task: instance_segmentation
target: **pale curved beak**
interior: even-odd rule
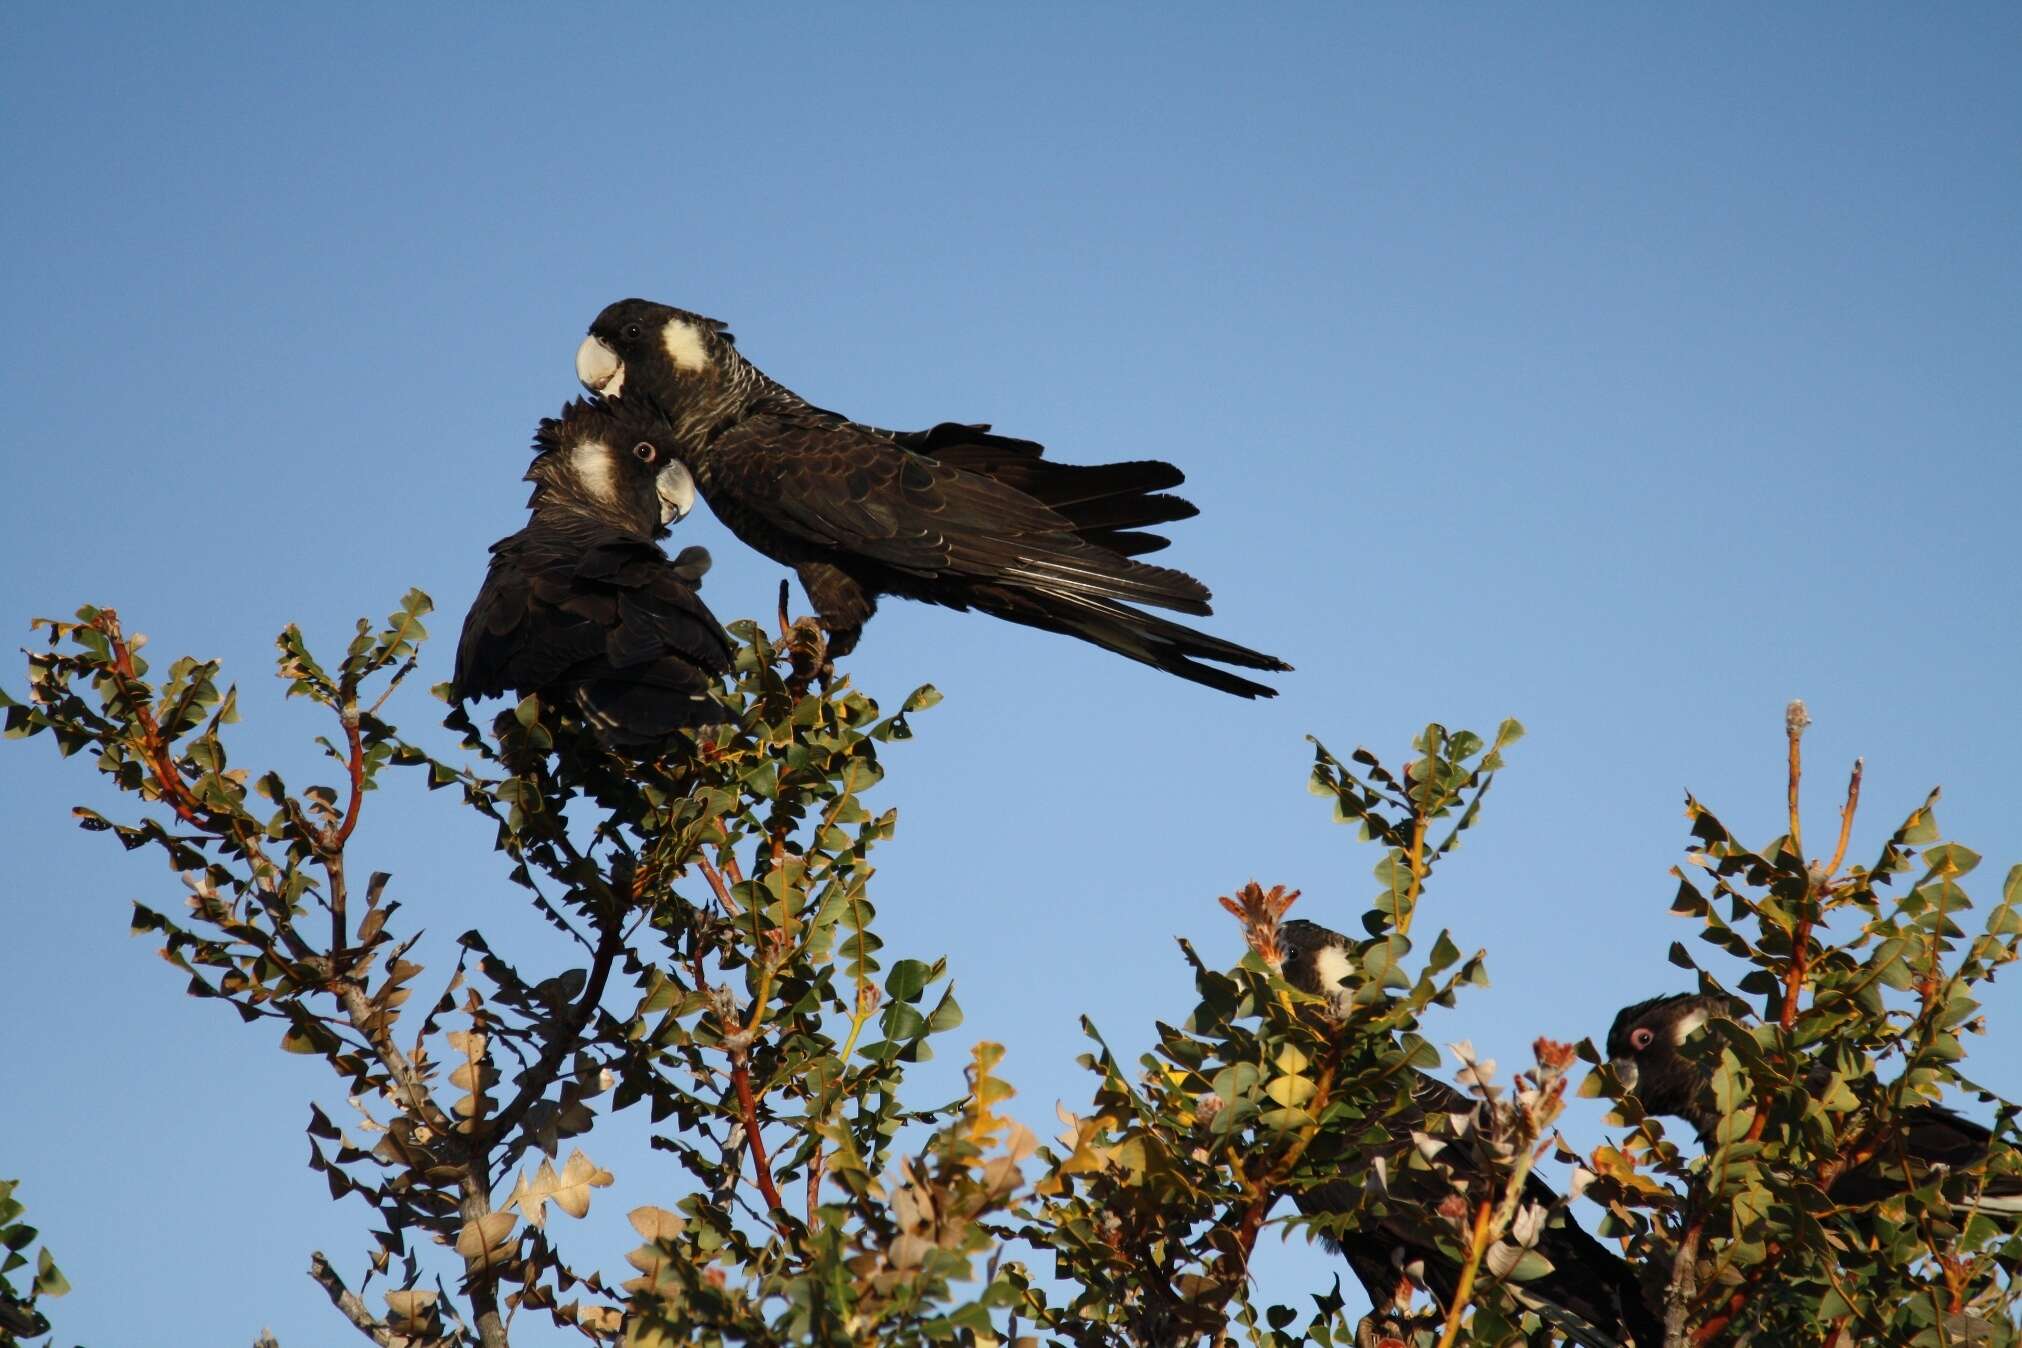
[[[581,383],[593,393],[612,398],[620,397],[624,376],[624,367],[616,353],[599,338],[593,335],[586,337],[579,347],[575,359],[576,372]]]
[[[1632,1091],[1636,1089],[1639,1077],[1638,1064],[1632,1059],[1613,1059],[1610,1064],[1623,1088]]]
[[[693,508],[697,493],[695,482],[686,467],[677,460],[669,462],[656,476],[655,485],[661,508],[661,522],[663,526],[671,526],[685,517]]]

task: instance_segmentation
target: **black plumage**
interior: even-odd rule
[[[1710,1019],[1736,1019],[1744,1008],[1736,1000],[1720,994],[1684,994],[1661,996],[1626,1007],[1614,1018],[1606,1046],[1616,1075],[1648,1114],[1678,1118],[1690,1124],[1704,1147],[1716,1145],[1721,1116],[1711,1087],[1715,1055],[1701,1051],[1696,1039]],[[1833,1184],[1828,1195],[1839,1204],[1862,1206],[1902,1192],[1906,1177],[1924,1177],[1934,1169],[1969,1170],[1987,1160],[1991,1131],[1942,1105],[1914,1104],[1898,1112],[1896,1134],[1881,1141],[1873,1161],[1847,1169]],[[2022,1216],[2022,1175],[1993,1175],[1967,1206],[1998,1216]],[[1829,1085],[1830,1065],[1821,1061],[1812,1070],[1809,1088],[1816,1094]]]
[[[1549,1274],[1510,1286],[1516,1297],[1575,1342],[1593,1348],[1656,1348],[1663,1340],[1661,1320],[1648,1307],[1633,1268],[1560,1209],[1560,1195],[1533,1173],[1525,1181],[1525,1198],[1552,1214],[1535,1247],[1552,1265]],[[1336,1238],[1339,1249],[1377,1308],[1390,1305],[1405,1268],[1443,1303],[1449,1304],[1457,1289],[1460,1266],[1401,1220],[1386,1220],[1375,1226],[1346,1232]],[[1278,935],[1286,954],[1281,973],[1288,982],[1310,994],[1332,997],[1342,990],[1342,979],[1352,971],[1353,947],[1343,935],[1316,923],[1295,919],[1281,923]],[[1413,1108],[1388,1120],[1393,1127],[1420,1132],[1429,1116],[1471,1114],[1476,1099],[1423,1072],[1413,1072]],[[1346,1209],[1363,1183],[1358,1175],[1314,1188],[1296,1196],[1301,1211],[1309,1216]],[[1441,1157],[1463,1167],[1470,1159],[1458,1148],[1448,1147]]]
[[[882,595],[896,595],[1071,635],[1198,683],[1244,697],[1274,696],[1274,689],[1215,666],[1284,671],[1283,661],[1144,611],[1147,607],[1198,616],[1211,614],[1209,589],[1184,572],[1135,560],[1168,544],[1152,527],[1193,516],[1196,507],[1166,491],[1184,481],[1179,469],[1157,460],[1074,466],[1049,461],[1037,443],[989,433],[988,426],[943,423],[924,431],[896,432],[859,423],[808,403],[744,360],[721,322],[636,298],[614,304],[598,316],[577,355],[578,374],[590,389],[620,404],[647,404],[673,428],[672,450],[688,465],[712,510],[744,543],[796,571],[839,656],[854,646]]]
[[[731,665],[734,645],[697,593],[710,556],[695,547],[670,560],[655,541],[693,502],[693,484],[685,468],[659,449],[665,428],[629,421],[606,407],[579,400],[539,425],[528,479],[535,483],[527,527],[492,546],[489,572],[464,624],[452,687],[457,701],[512,693],[538,693],[572,707],[612,746],[630,751],[650,750],[679,730],[721,721],[725,712],[711,694]]]

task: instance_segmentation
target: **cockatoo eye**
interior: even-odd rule
[[[1654,1032],[1649,1027],[1638,1027],[1631,1033],[1630,1040],[1633,1049],[1641,1051],[1649,1047],[1654,1039]]]
[[[640,442],[634,446],[632,453],[637,459],[643,463],[650,465],[655,462],[657,455],[656,447],[649,442]]]

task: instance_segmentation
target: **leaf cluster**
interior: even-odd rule
[[[1798,826],[1802,705],[1789,719],[1791,828],[1762,847],[1747,846],[1696,798],[1686,801],[1692,840],[1672,905],[1724,959],[1725,979],[1676,943],[1671,962],[1697,973],[1702,992],[1731,1000],[1738,1017],[1712,1019],[1682,1050],[1709,1081],[1708,1114],[1718,1119],[1701,1157],[1689,1158],[1603,1064],[1582,1089],[1611,1097],[1628,1138],[1592,1153],[1590,1196],[1608,1207],[1608,1230],[1627,1236],[1681,1343],[2004,1344],[2022,1340],[2014,1275],[2022,1250],[2015,1222],[1978,1208],[1988,1181],[2022,1173],[2014,1145],[2014,1108],[1965,1074],[1966,1040],[1985,1029],[1976,991],[2022,952],[2022,865],[2010,870],[1977,932],[1961,922],[1973,906],[1964,883],[1981,859],[1967,847],[1940,840],[1935,791],[1886,837],[1872,863],[1842,867],[1859,799],[1860,765],[1856,764],[1831,858],[1807,859]],[[1933,1107],[1964,1101],[1996,1105],[1996,1131],[1980,1163],[1948,1167],[1923,1164],[1910,1141]]]

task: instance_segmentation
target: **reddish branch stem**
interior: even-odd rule
[[[1319,1127],[1316,1122],[1303,1128],[1284,1153],[1250,1184],[1251,1194],[1234,1229],[1245,1270],[1264,1221],[1279,1195],[1279,1186],[1297,1165]],[[1337,1064],[1330,1059],[1324,1063],[1315,1083],[1314,1093],[1307,1107],[1316,1120],[1324,1111],[1330,1098]]]
[[[731,896],[723,875],[713,863],[705,856],[698,856],[697,861],[711,889],[727,913],[735,914],[742,911]]]
[[[1778,1021],[1782,1030],[1787,1033],[1793,1028],[1801,988],[1808,971],[1809,942],[1813,926],[1812,916],[1808,913],[1797,921],[1793,936],[1792,962],[1786,978],[1784,995]]]
[[[1827,869],[1827,880],[1836,874],[1845,857],[1849,843],[1851,830],[1860,797],[1864,768],[1864,759],[1857,758],[1851,772],[1846,798],[1842,811],[1840,831],[1835,851]]]
[[[747,1056],[743,1050],[733,1051],[732,1082],[739,1104],[743,1126],[753,1159],[756,1183],[767,1204],[768,1212],[782,1209],[783,1205],[773,1180],[760,1131],[755,1100],[750,1083]]]
[[[346,734],[348,753],[347,765],[349,777],[350,792],[345,815],[340,826],[328,840],[330,850],[341,849],[348,841],[360,817],[364,782],[362,737],[354,698],[339,713]]]
[[[158,792],[184,823],[204,828],[206,820],[199,817],[200,805],[190,793],[172,759],[150,708],[131,694],[130,683],[137,679],[129,646],[123,638],[116,610],[104,609],[91,624],[106,637],[113,653],[112,667],[119,680],[121,693],[132,706],[134,718],[142,733],[141,749],[156,780]]]

